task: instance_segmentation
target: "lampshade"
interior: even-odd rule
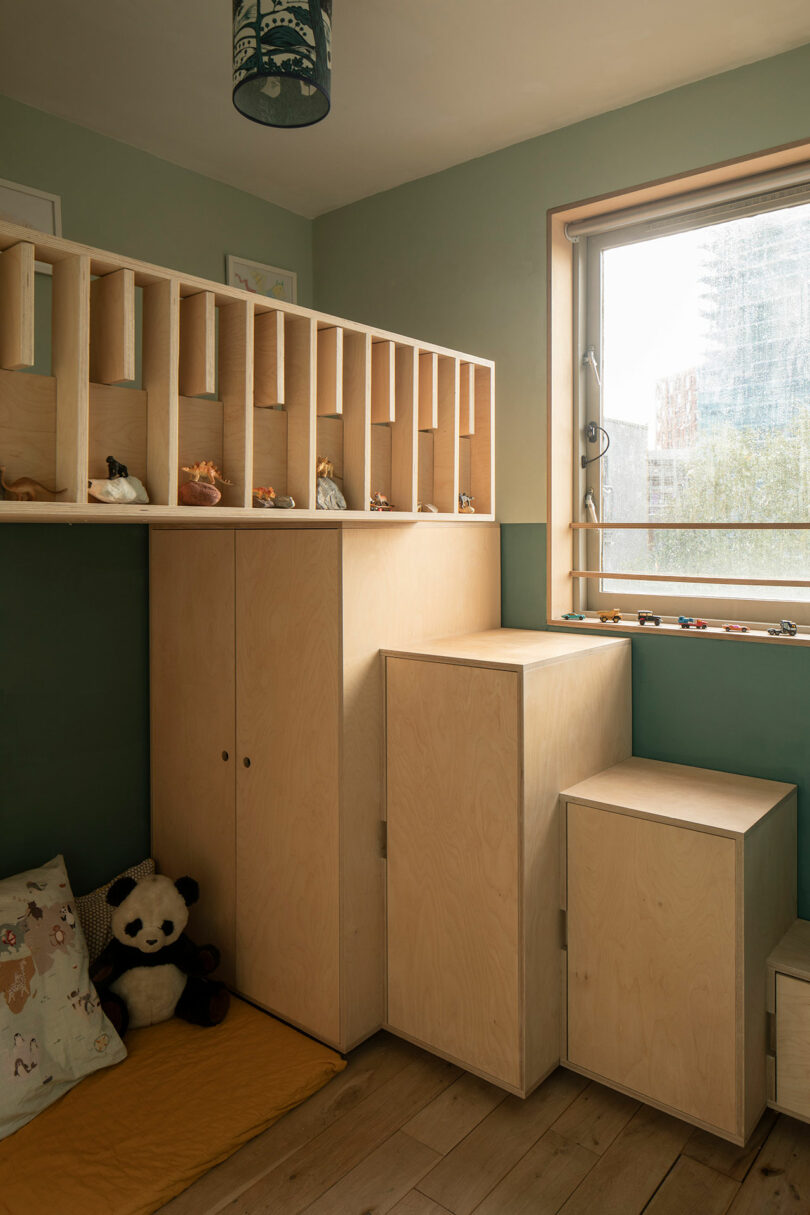
[[[331,57],[331,18],[332,0],[233,0],[233,101],[239,112],[256,122],[275,127],[295,127],[313,124],[326,116],[330,108]]]

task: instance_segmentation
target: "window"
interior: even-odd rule
[[[629,614],[644,606],[663,616],[774,623],[784,616],[810,626],[810,166],[648,207],[642,216],[629,211],[567,225],[574,242],[576,341],[574,476],[573,607],[586,613],[614,607]]]

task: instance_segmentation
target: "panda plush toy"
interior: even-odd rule
[[[91,977],[97,988],[103,1009],[121,1036],[128,1029],[156,1024],[175,1015],[198,1026],[214,1026],[223,1020],[229,1007],[229,994],[223,983],[207,978],[219,963],[219,951],[211,945],[196,947],[185,934],[189,906],[196,902],[200,894],[196,880],[185,876],[174,882],[166,875],[152,875],[137,881],[128,875],[115,880],[107,894],[107,902],[114,908],[111,924],[113,937],[92,968]]]

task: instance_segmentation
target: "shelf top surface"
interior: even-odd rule
[[[570,636],[545,632],[501,628],[477,633],[438,639],[409,647],[383,650],[385,656],[420,659],[427,661],[449,661],[454,663],[518,671],[523,671],[549,663],[578,657],[582,654],[628,644],[626,639],[610,638],[594,638],[580,635]]]
[[[745,835],[776,806],[795,791],[796,785],[683,765],[633,757],[563,790],[562,796],[568,800],[603,808],[621,810],[701,828],[736,837]]]
[[[810,981],[810,921],[797,919],[773,950],[768,959],[768,967],[772,970]]]

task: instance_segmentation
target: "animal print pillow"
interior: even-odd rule
[[[43,866],[0,881],[0,1140],[12,1133],[74,1086],[84,1075],[124,1059],[125,1047],[101,1009],[89,979],[87,952],[82,930],[75,917],[73,897],[61,855]]]

